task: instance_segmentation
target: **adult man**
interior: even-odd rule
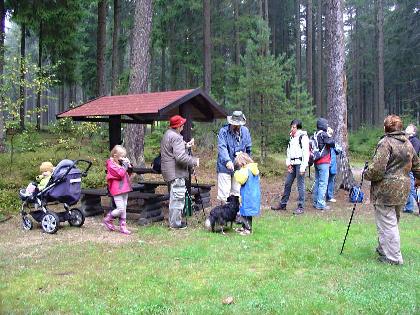
[[[405,206],[404,212],[407,213],[413,213],[415,206],[417,198],[416,193],[414,177],[412,172],[409,173],[410,179],[410,191],[407,202]],[[409,124],[406,128],[405,132],[414,148],[415,151],[417,155],[419,155],[420,149],[420,141],[416,134],[417,134],[417,129],[415,125],[413,124]],[[420,213],[420,208],[419,210],[419,215]]]
[[[182,221],[182,212],[184,207],[186,190],[185,179],[189,176],[188,168],[191,167],[199,166],[199,159],[191,156],[187,154],[186,149],[194,144],[193,140],[187,143],[183,139],[182,135],[180,134],[186,121],[186,119],[178,115],[175,115],[169,119],[170,126],[164,135],[161,141],[161,170],[164,180],[168,183],[170,192],[169,211],[169,227],[175,229],[182,229],[187,227]]]
[[[411,170],[416,178],[420,179],[420,160],[407,138],[402,130],[402,122],[399,116],[393,115],[388,115],[384,121],[384,128],[385,134],[378,143],[372,162],[369,166],[364,175],[367,180],[371,181],[371,201],[374,203],[376,224],[378,235],[378,246],[375,251],[379,254],[378,260],[381,262],[392,264],[402,264],[403,260],[400,249],[400,238],[398,226],[400,212],[403,208],[406,202],[410,187],[409,171]]]
[[[302,122],[297,119],[293,119],[290,125],[290,140],[287,149],[286,164],[288,172],[282,197],[279,205],[270,207],[274,210],[286,210],[286,206],[290,196],[291,188],[295,178],[297,178],[298,200],[298,206],[294,213],[295,215],[304,214],[305,188],[305,172],[308,165],[309,157],[309,139],[306,131],[302,131]]]
[[[318,149],[321,153],[321,156],[318,160],[314,161],[315,171],[315,182],[313,192],[313,205],[315,209],[322,210],[328,210],[331,208],[326,205],[326,194],[328,185],[329,171],[330,164],[331,160],[330,148],[334,148],[335,144],[334,140],[327,134],[328,122],[325,118],[319,118],[317,121],[317,131],[314,136],[318,145]]]
[[[218,139],[218,157],[217,162],[218,184],[218,192],[217,199],[226,204],[229,195],[233,195],[240,196],[240,184],[236,182],[233,175],[234,169],[234,161],[235,157],[238,152],[244,152],[251,156],[251,151],[252,143],[250,133],[247,127],[243,126],[246,124],[246,119],[244,115],[241,111],[234,111],[231,116],[227,117],[228,124],[222,127],[219,132]]]

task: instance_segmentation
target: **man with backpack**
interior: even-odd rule
[[[330,161],[331,163],[331,156],[330,149],[335,147],[334,139],[328,135],[327,131],[328,127],[328,121],[324,118],[319,118],[317,121],[317,129],[311,141],[311,154],[313,157],[313,161],[315,168],[315,182],[313,192],[313,207],[319,210],[328,210],[331,208],[326,205],[326,195],[328,184]]]
[[[290,125],[290,138],[287,150],[286,164],[288,171],[283,193],[280,203],[276,206],[271,207],[272,210],[286,210],[286,206],[290,196],[291,188],[295,178],[297,178],[298,198],[298,206],[294,213],[295,215],[304,214],[305,188],[305,173],[309,158],[309,139],[306,131],[302,131],[302,122],[297,119],[293,119]]]

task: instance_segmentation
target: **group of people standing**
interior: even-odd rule
[[[375,209],[375,216],[378,233],[378,246],[376,250],[380,261],[393,264],[402,264],[398,226],[400,211],[413,212],[415,195],[414,184],[415,177],[420,181],[420,160],[418,156],[420,149],[420,141],[416,135],[415,125],[409,125],[404,133],[401,118],[395,115],[385,117],[384,124],[385,134],[379,142],[372,162],[364,173],[365,178],[371,181],[371,200]],[[272,210],[285,210],[289,199],[293,182],[297,180],[298,199],[296,208],[293,213],[297,216],[305,212],[305,174],[311,160],[315,169],[315,180],[312,192],[312,204],[315,209],[322,211],[330,209],[326,202],[335,202],[334,194],[335,178],[337,171],[337,158],[341,152],[341,148],[334,139],[333,132],[326,119],[320,117],[317,121],[317,130],[311,138],[302,128],[302,122],[297,119],[292,120],[290,127],[290,138],[287,149],[286,160],[287,174],[281,199],[277,205],[272,206]],[[251,158],[252,142],[249,130],[246,126],[246,119],[242,111],[234,111],[227,119],[228,124],[221,128],[218,135],[217,180],[217,199],[224,205],[230,195],[241,196],[240,216],[242,224],[241,235],[249,235],[252,231],[252,217],[260,213],[260,182],[258,166]],[[194,144],[194,139],[186,143],[181,135],[186,119],[176,114],[169,119],[169,127],[161,140],[161,172],[170,192],[169,209],[169,226],[173,229],[183,229],[187,226],[182,220],[182,213],[185,205],[186,191],[186,179],[193,168],[199,167],[199,158],[191,156],[188,151]],[[113,221],[115,217],[120,216],[120,231],[125,234],[130,234],[126,227],[125,216],[128,193],[131,189],[128,171],[132,164],[126,159],[125,149],[119,145],[111,151],[111,156],[107,163],[107,178],[109,190],[117,207],[107,215],[104,222],[108,229],[114,230]]]
[[[279,203],[271,207],[272,210],[285,210],[290,196],[292,185],[295,179],[297,180],[298,196],[298,202],[296,210],[292,213],[299,215],[304,213],[305,197],[305,176],[312,153],[312,158],[315,170],[315,181],[312,191],[313,201],[312,206],[318,210],[328,210],[331,208],[325,202],[336,202],[334,197],[335,185],[335,177],[337,173],[337,154],[341,154],[341,147],[335,141],[333,137],[333,129],[328,126],[328,121],[322,117],[317,120],[317,130],[310,139],[306,131],[302,130],[302,122],[297,119],[292,120],[290,127],[290,138],[286,155],[286,164],[288,172],[284,186],[284,190]],[[319,152],[315,161],[313,151],[316,150]]]

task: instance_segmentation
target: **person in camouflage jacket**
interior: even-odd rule
[[[392,264],[402,264],[403,260],[400,249],[400,239],[398,225],[400,214],[407,200],[408,194],[410,190],[410,182],[409,173],[411,170],[416,178],[420,178],[420,161],[413,148],[402,129],[402,122],[399,116],[393,115],[388,115],[384,121],[384,126],[385,134],[378,143],[372,162],[366,170],[364,175],[367,180],[371,181],[371,201],[374,203],[376,224],[378,233],[378,246],[376,250],[379,255],[379,261]]]

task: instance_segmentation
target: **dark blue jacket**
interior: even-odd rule
[[[234,173],[226,168],[226,163],[230,161],[234,162],[235,157],[235,153],[241,151],[251,155],[252,143],[250,133],[247,127],[243,126],[240,127],[240,136],[238,137],[232,132],[229,124],[221,128],[219,132],[218,139],[218,150],[217,169],[217,173],[223,173],[232,174]]]
[[[417,155],[419,155],[420,149],[420,141],[418,137],[416,136],[418,135],[414,135],[414,136],[409,137],[409,140],[413,146]]]

